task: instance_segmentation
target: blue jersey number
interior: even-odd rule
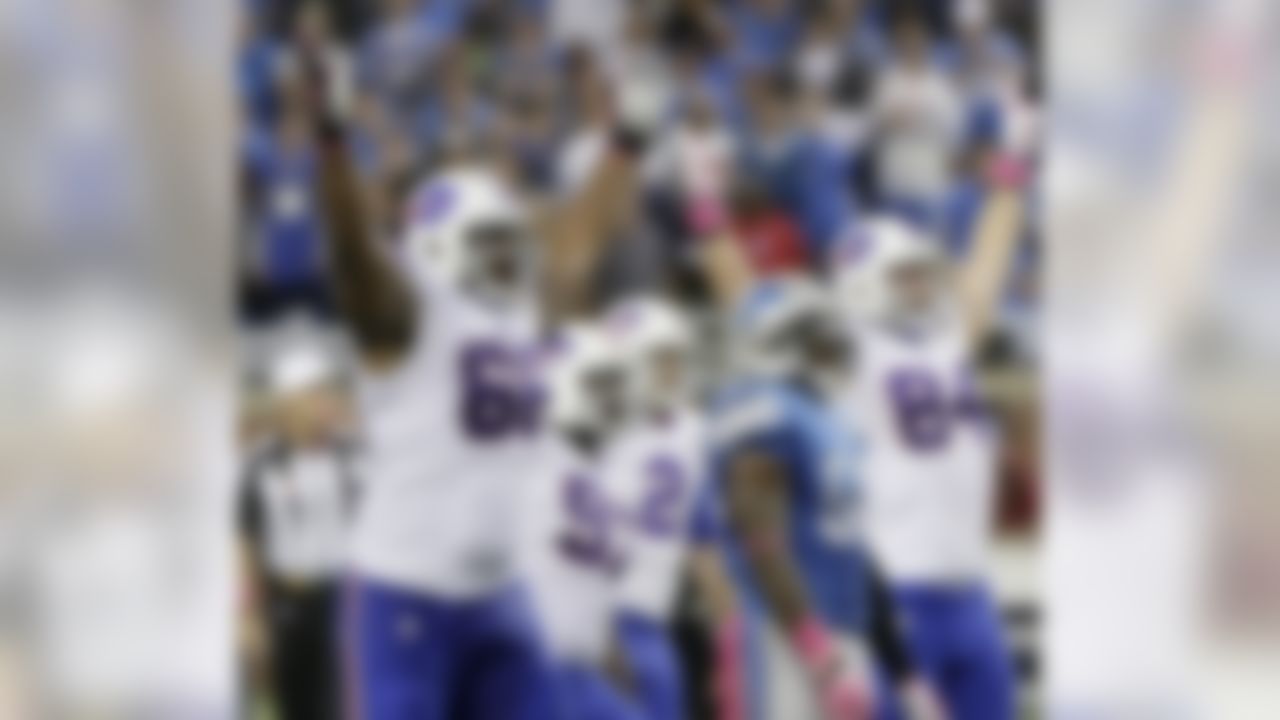
[[[557,543],[561,552],[574,563],[591,567],[610,574],[620,569],[621,562],[610,541],[611,510],[606,499],[591,479],[580,474],[569,477],[564,487],[563,501],[567,510],[568,526],[560,535]]]
[[[520,354],[496,343],[479,342],[466,347],[459,357],[459,372],[462,383],[460,421],[469,437],[484,442],[500,440],[517,433],[529,433],[536,427],[541,396],[528,380]]]
[[[948,446],[956,421],[985,418],[985,413],[969,378],[965,376],[959,397],[949,396],[945,382],[935,375],[919,368],[903,368],[889,374],[887,391],[894,410],[897,429],[902,442],[910,448],[923,452],[937,451]]]
[[[646,474],[649,481],[638,517],[638,524],[649,534],[659,536],[668,536],[677,534],[680,529],[679,515],[682,497],[687,485],[684,471],[678,462],[668,457],[658,457],[651,460],[646,467]]]

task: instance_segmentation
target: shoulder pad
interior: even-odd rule
[[[782,397],[774,393],[764,392],[755,392],[739,398],[730,399],[714,414],[709,430],[710,437],[714,444],[723,446],[756,435],[774,430],[783,425],[787,416],[787,410]]]

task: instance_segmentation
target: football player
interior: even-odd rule
[[[874,218],[849,234],[838,248],[838,282],[860,352],[858,379],[845,394],[843,407],[867,436],[867,527],[869,536],[891,582],[913,656],[940,695],[950,716],[962,720],[998,720],[1014,717],[1015,678],[1001,630],[1001,620],[987,581],[987,555],[993,519],[996,437],[979,395],[971,365],[972,343],[983,335],[1009,259],[1015,227],[1009,206],[990,207],[966,274],[960,278],[959,299],[949,291],[948,262],[934,241],[900,221]]]
[[[757,279],[727,224],[722,202],[713,197],[690,198],[688,221],[700,239],[704,267],[720,306],[733,317],[741,375],[719,396],[711,433],[716,450],[715,484],[722,486],[705,517],[724,516],[720,527],[745,595],[743,602],[722,602],[716,618],[717,696],[721,718],[794,717],[794,698],[787,702],[779,671],[763,668],[768,637],[781,634],[799,660],[808,682],[811,711],[804,713],[830,719],[880,717],[902,709],[914,720],[935,720],[944,716],[933,690],[918,674],[901,634],[885,581],[862,535],[860,479],[862,452],[856,423],[838,413],[836,405],[860,364],[836,299],[826,287],[809,278]]]
[[[368,448],[368,489],[355,518],[349,562],[351,579],[343,601],[349,694],[355,715],[372,719],[493,718],[547,718],[554,712],[549,668],[516,563],[518,514],[527,480],[538,459],[539,378],[535,362],[542,329],[577,303],[612,216],[631,174],[634,136],[624,133],[576,195],[534,213],[501,176],[482,167],[455,167],[423,182],[408,201],[397,245],[374,237],[339,115],[324,100],[325,81],[316,74],[319,200],[331,246],[330,265],[343,316],[361,356],[359,394]]]
[[[799,661],[810,691],[812,714],[831,720],[870,718],[876,711],[875,684],[882,669],[920,717],[937,717],[898,636],[888,595],[860,535],[862,445],[830,405],[845,385],[855,358],[832,297],[813,280],[795,278],[763,281],[751,291],[735,319],[742,361],[742,378],[725,389],[717,398],[713,434],[717,447],[716,476],[724,491],[731,563],[745,588],[740,643],[747,657],[748,712],[754,717],[776,717],[781,710],[780,672],[762,668],[771,637],[781,636]]]
[[[692,547],[699,541],[693,512],[706,483],[706,444],[702,417],[694,401],[694,333],[683,313],[671,303],[655,297],[634,297],[618,304],[610,311],[606,323],[627,357],[635,398],[633,416],[618,450],[610,480],[611,494],[619,505],[627,537],[629,563],[619,593],[619,631],[630,667],[633,686],[648,716],[657,720],[677,720],[684,716],[685,700],[680,665],[671,636],[677,591]]]
[[[619,580],[630,559],[617,512],[605,484],[613,445],[627,414],[628,380],[624,359],[615,342],[594,325],[576,324],[556,334],[547,356],[550,391],[550,419],[555,431],[549,439],[546,459],[533,473],[538,477],[536,494],[529,506],[533,520],[527,545],[530,576],[543,631],[549,641],[554,661],[557,717],[566,720],[610,720],[640,717],[624,690],[628,668],[615,643],[614,611]]]

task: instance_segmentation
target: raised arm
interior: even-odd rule
[[[702,263],[718,305],[722,311],[732,312],[739,304],[756,280],[754,271],[732,232],[722,200],[714,198],[691,199],[688,211],[690,225],[699,239]]]
[[[611,137],[589,177],[573,195],[545,207],[535,220],[537,236],[543,239],[546,268],[543,291],[544,309],[552,323],[589,312],[588,283],[610,236],[615,233],[635,194],[636,163],[643,144],[634,133],[618,131]]]
[[[389,361],[401,355],[412,342],[415,324],[415,308],[412,296],[405,280],[393,265],[385,247],[379,245],[371,229],[353,162],[340,133],[331,131],[319,142],[319,198],[330,245],[330,274],[344,319],[365,358],[375,362]]]
[[[365,206],[366,198],[346,140],[346,126],[330,97],[320,62],[312,62],[308,71],[310,104],[317,140],[317,192],[321,219],[326,229],[330,253],[329,271],[342,315],[364,359],[377,364],[392,361],[404,353],[413,339],[416,309],[411,289],[372,229],[373,224]]]
[[[959,284],[961,307],[967,335],[973,343],[980,342],[990,328],[1007,279],[1012,258],[1023,226],[1024,212],[1024,201],[1021,190],[1022,169],[1010,166],[997,166],[992,173],[993,177],[987,199],[975,226],[975,237],[969,259],[962,268]]]

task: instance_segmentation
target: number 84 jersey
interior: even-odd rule
[[[879,327],[861,327],[856,330],[859,352],[857,374],[841,410],[863,431],[867,445],[865,530],[889,576],[896,582],[945,582],[977,580],[985,574],[988,537],[991,531],[995,473],[993,425],[977,395],[967,344],[961,333],[944,330],[922,335],[907,335]]]
[[[414,279],[421,299],[415,345],[395,367],[385,372],[368,371],[360,380],[360,402],[367,442],[368,484],[352,530],[351,564],[357,574],[441,597],[463,599],[481,596],[511,581],[516,570],[517,520],[531,467],[539,463],[538,413],[540,404],[538,338],[533,308],[493,309],[446,285],[420,276]]]

